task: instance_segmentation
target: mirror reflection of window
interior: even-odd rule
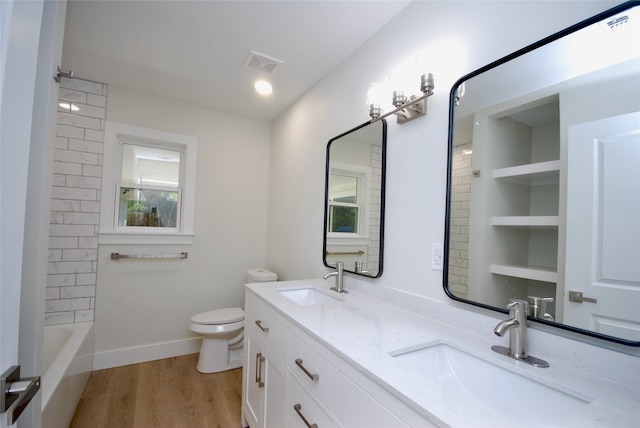
[[[329,233],[344,233],[357,234],[359,231],[360,195],[359,188],[359,178],[355,176],[343,175],[345,174],[332,173],[330,177],[329,196]]]
[[[177,227],[180,192],[180,176],[181,152],[177,150],[172,150],[150,146],[125,143],[122,147],[122,162],[119,193],[120,197],[118,221],[118,226],[153,227]]]

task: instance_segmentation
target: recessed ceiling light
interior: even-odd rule
[[[78,111],[80,110],[79,107],[74,104],[66,102],[62,102],[58,105],[62,108],[72,111]]]
[[[269,95],[271,94],[273,90],[272,86],[269,82],[262,80],[255,82],[254,86],[257,92],[261,95]]]

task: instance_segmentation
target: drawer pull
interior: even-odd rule
[[[261,324],[261,320],[256,320],[255,323],[262,331],[266,333],[269,332],[269,328],[267,327],[263,327]]]
[[[265,357],[262,356],[262,353],[257,353],[256,356],[256,383],[258,383],[259,388],[263,388],[265,384],[264,383],[262,379],[262,364],[265,360]]]
[[[318,428],[318,426],[316,423],[310,424],[302,413],[301,408],[302,410],[302,405],[298,403],[293,406],[296,412],[306,425],[309,428]]]
[[[299,358],[295,360],[296,365],[313,381],[316,382],[319,380],[319,375],[316,373],[313,374],[308,371],[303,365],[303,359]]]

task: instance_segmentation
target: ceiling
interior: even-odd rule
[[[62,66],[65,71],[71,69],[77,77],[167,98],[190,104],[260,119],[272,120],[329,73],[404,8],[410,1],[391,1],[294,1],[195,1],[69,0],[67,10]],[[270,74],[243,67],[252,50],[284,62]],[[273,84],[274,93],[266,97],[259,96],[253,88],[253,82],[264,77]]]

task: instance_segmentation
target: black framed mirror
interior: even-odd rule
[[[445,235],[444,289],[455,300],[506,313],[509,298],[529,300],[529,320],[631,346],[640,347],[640,224],[637,220],[640,210],[640,2],[631,0],[526,47],[459,79],[450,92],[449,145]]]
[[[376,278],[382,274],[383,264],[385,185],[387,125],[385,119],[367,122],[329,140],[326,151],[326,166],[324,211],[323,260],[325,266],[335,268],[337,262],[343,262],[345,271],[364,276]]]

